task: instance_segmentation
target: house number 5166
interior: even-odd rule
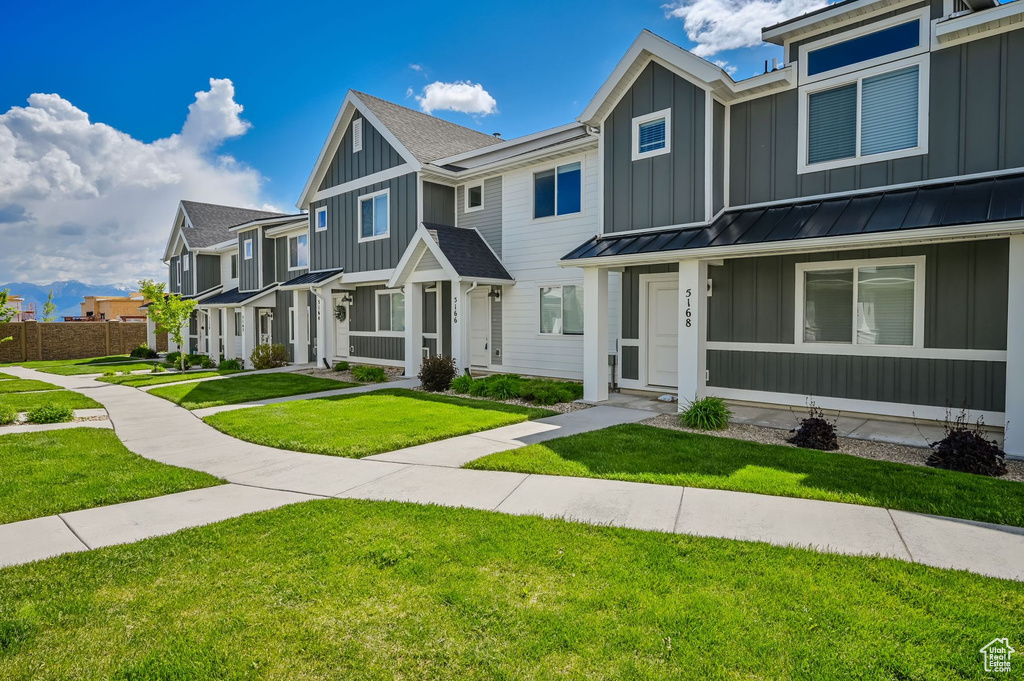
[[[688,288],[685,292],[686,301],[685,320],[685,327],[689,329],[692,325],[692,314],[691,303],[692,289]]]

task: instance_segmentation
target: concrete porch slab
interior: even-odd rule
[[[70,552],[84,551],[89,548],[82,543],[57,515],[0,525],[0,567],[31,562]]]

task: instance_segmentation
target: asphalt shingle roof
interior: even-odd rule
[[[424,223],[424,227],[439,246],[442,252],[460,276],[514,281],[514,279],[484,240],[481,234],[475,229],[461,228],[431,223]]]
[[[355,95],[408,150],[422,164],[503,142],[500,138],[461,126],[427,114],[407,108],[365,93],[353,91]]]
[[[190,248],[205,248],[226,241],[235,239],[235,235],[228,231],[230,227],[257,219],[280,217],[286,214],[183,200],[181,204],[193,228],[185,227],[184,234]]]

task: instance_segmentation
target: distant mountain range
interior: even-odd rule
[[[137,290],[137,282],[104,284],[88,284],[74,280],[57,281],[47,285],[40,285],[20,282],[0,284],[0,290],[8,289],[12,295],[20,295],[25,301],[26,305],[35,304],[37,319],[41,320],[43,306],[48,296],[48,292],[52,289],[57,307],[57,317],[80,315],[80,304],[85,296],[120,296],[127,295]]]

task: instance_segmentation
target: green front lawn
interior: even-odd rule
[[[11,379],[15,378],[15,376],[9,374],[1,373],[0,374],[0,380],[4,380]]]
[[[467,468],[608,479],[729,490],[859,504],[1024,527],[1024,487],[1021,483],[924,467],[871,460],[843,454],[757,443],[633,424],[624,425],[558,439],[480,458],[467,464]]]
[[[151,390],[150,393],[171,401],[187,409],[192,410],[302,394],[326,391],[353,387],[357,384],[299,374],[283,373],[276,373],[237,377],[228,379],[162,387]]]
[[[0,364],[0,366],[21,366],[27,368],[37,369],[41,367],[66,366],[85,364],[120,363],[135,361],[128,355],[113,355],[100,357],[62,360],[37,360],[22,362],[12,362]]]
[[[89,428],[74,428],[43,432],[0,435],[0,523],[5,523],[157,496],[220,484],[220,480],[207,474],[163,464],[143,458],[129,451],[118,439],[113,431]],[[0,659],[3,659],[3,644],[5,631],[3,599],[0,599]],[[0,678],[8,678],[0,672]]]
[[[38,393],[20,393],[0,395],[0,406],[10,406],[20,412],[26,412],[36,407],[46,404],[53,404],[70,407],[72,409],[93,409],[102,408],[102,405],[86,395],[68,390],[57,390]]]
[[[31,379],[13,379],[0,381],[0,394],[4,394],[37,391],[60,390],[60,387],[43,381]]]
[[[200,379],[231,375],[241,373],[241,370],[223,370],[225,371],[177,372],[170,372],[124,376],[104,376],[97,379],[98,381],[135,387],[144,387]]]
[[[979,649],[997,635],[1021,640],[1024,584],[883,559],[822,554],[761,544],[602,527],[461,509],[350,500],[325,500],[299,504],[140,542],[0,570],[0,679],[229,679],[378,679],[681,678],[938,679],[983,677]]]
[[[357,458],[472,433],[554,414],[551,410],[518,406],[495,402],[445,396],[403,389],[383,389],[369,393],[284,403],[224,412],[205,417],[206,422],[231,436],[258,444],[290,450]]]
[[[30,367],[44,373],[67,376],[80,375],[102,374],[106,371],[136,371],[152,369],[156,361],[134,360],[126,362],[100,362],[73,364],[63,364],[46,366]]]

